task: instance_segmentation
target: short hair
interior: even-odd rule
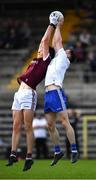
[[[53,59],[55,55],[55,51],[53,47],[49,47],[49,51],[51,58],[52,59]]]
[[[74,48],[73,47],[69,47],[65,49],[66,52],[67,49],[70,50],[70,55],[71,55],[69,59],[71,62],[77,61],[76,60],[76,56],[75,55]]]
[[[71,62],[75,62],[76,60],[76,56],[74,50],[75,49],[70,49],[71,56],[70,60]]]

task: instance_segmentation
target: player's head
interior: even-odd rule
[[[43,57],[43,53],[42,42],[39,46],[39,48],[37,54],[37,58]],[[49,46],[49,53],[51,57],[51,59],[53,59],[55,55],[55,51],[54,48]]]
[[[53,59],[55,55],[55,51],[53,47],[50,46],[49,48],[49,52],[51,57],[51,59]]]
[[[75,60],[75,56],[74,51],[72,48],[67,49],[65,50],[68,58],[71,62]]]

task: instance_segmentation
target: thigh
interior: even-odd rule
[[[23,119],[23,112],[22,111],[14,110],[12,112],[13,120],[13,124],[16,126],[21,126]]]
[[[51,113],[46,113],[45,116],[47,120],[47,122],[49,126],[54,125],[55,127],[56,118],[57,114],[56,113],[50,112]]]
[[[59,118],[62,123],[66,123],[70,124],[68,116],[67,110],[63,111],[62,111],[57,114],[59,114]]]
[[[29,109],[25,109],[27,110],[23,110],[24,120],[24,125],[27,126],[32,126],[32,123],[34,115],[34,111]]]

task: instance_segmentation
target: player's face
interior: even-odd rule
[[[66,52],[68,58],[70,59],[71,57],[71,50],[69,49],[67,49]]]

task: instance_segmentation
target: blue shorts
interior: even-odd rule
[[[61,89],[55,89],[57,90],[52,90],[45,92],[44,99],[44,111],[45,113],[50,112],[58,112],[66,110],[66,103],[67,99],[65,95],[63,90]]]

